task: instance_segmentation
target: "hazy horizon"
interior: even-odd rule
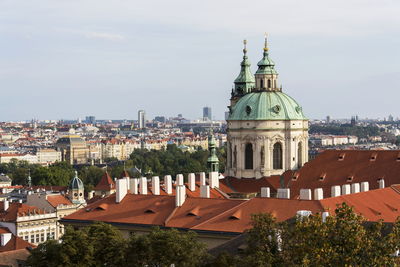
[[[400,117],[396,102],[400,95],[400,56],[398,52],[400,21],[398,14],[400,1],[344,1],[297,1],[293,0],[255,1],[147,1],[135,2],[119,0],[111,1],[97,0],[42,1],[2,0],[0,5],[0,78],[1,90],[0,121],[14,121],[36,119],[44,120],[75,119],[93,115],[100,119],[137,119],[137,110],[144,109],[149,119],[160,114],[169,117],[182,113],[185,118],[196,119],[202,117],[202,107],[210,105],[215,119],[223,119],[233,83],[239,72],[242,55],[242,40],[247,39],[252,71],[256,72],[257,62],[261,59],[264,32],[269,32],[270,56],[275,61],[283,91],[299,102],[308,118],[349,118],[354,115],[371,118]]]

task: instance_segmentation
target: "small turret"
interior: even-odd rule
[[[77,204],[86,204],[86,202],[84,198],[84,186],[82,181],[79,177],[78,179],[78,173],[79,172],[75,171],[75,175],[73,179],[71,181],[69,185],[69,197],[72,203]]]
[[[208,171],[211,172],[219,172],[219,161],[216,152],[216,141],[213,134],[213,132],[211,129],[208,139],[208,144],[209,156],[207,160]]]

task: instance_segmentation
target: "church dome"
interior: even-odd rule
[[[253,92],[245,95],[232,107],[231,112],[227,121],[236,120],[307,120],[303,113],[301,106],[292,98],[286,94],[279,91],[263,91],[259,92]]]
[[[83,189],[84,187],[82,180],[79,178],[78,177],[77,172],[75,172],[75,176],[71,181],[69,187],[69,189],[73,190],[74,189]]]

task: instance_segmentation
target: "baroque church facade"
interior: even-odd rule
[[[263,57],[258,63],[258,68],[254,76],[252,73],[247,55],[246,41],[244,40],[243,59],[239,76],[235,79],[230,101],[229,114],[227,121],[227,132],[228,136],[227,149],[227,176],[238,178],[260,178],[275,175],[280,175],[287,170],[293,170],[301,167],[308,159],[308,119],[304,116],[302,108],[293,98],[283,92],[278,82],[278,73],[275,69],[275,63],[270,59],[267,39],[265,39],[265,45],[263,49]]]

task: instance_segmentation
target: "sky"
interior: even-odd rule
[[[265,31],[269,37],[270,57],[275,61],[283,91],[298,101],[309,119],[318,119],[329,115],[333,118],[346,118],[356,114],[363,118],[384,118],[390,114],[400,117],[399,101],[400,95],[400,1],[396,0],[262,0],[258,1],[212,0],[193,1],[187,0],[145,0],[0,0],[0,121],[40,119],[75,119],[93,115],[100,119],[137,119],[137,110],[144,109],[149,119],[157,115],[172,116],[182,113],[185,118],[196,119],[202,117],[202,107],[211,106],[214,119],[223,119],[229,100],[233,82],[239,73],[244,39],[248,40],[248,53],[254,73],[261,58]]]

